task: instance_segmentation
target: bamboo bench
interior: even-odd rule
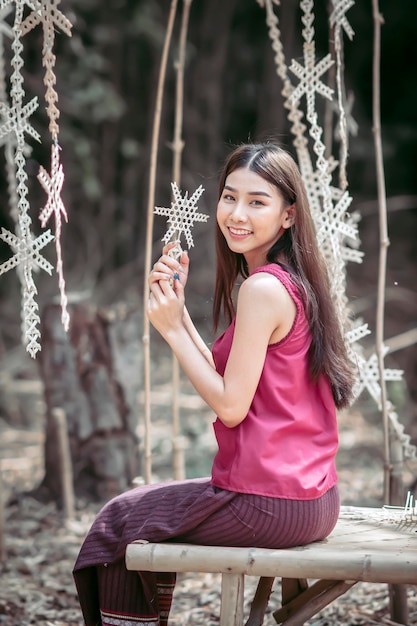
[[[139,540],[128,545],[126,551],[126,565],[129,570],[146,571],[222,573],[220,626],[243,626],[243,604],[244,576],[248,575],[260,577],[246,626],[261,626],[274,580],[277,576],[282,579],[282,608],[273,613],[276,623],[288,626],[299,626],[360,581],[372,583],[386,583],[394,585],[417,585],[417,523],[413,520],[405,520],[402,512],[362,507],[342,507],[337,525],[327,540],[289,549],[274,549],[227,547],[169,543],[151,543]]]

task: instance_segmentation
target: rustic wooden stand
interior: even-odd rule
[[[381,509],[357,507],[342,507],[338,522],[333,532],[326,540],[305,546],[288,549],[271,549],[228,547],[165,543],[157,544],[139,540],[127,546],[126,555],[126,565],[128,570],[145,571],[200,572],[222,573],[220,626],[242,626],[244,618],[243,611],[244,576],[249,575],[261,577],[246,626],[261,626],[274,579],[278,577],[282,578],[282,608],[274,613],[275,622],[284,626],[301,626],[308,619],[360,581],[392,584],[417,585],[417,540],[416,525],[411,529],[399,519],[394,522],[381,519]],[[312,579],[310,587],[306,579]]]

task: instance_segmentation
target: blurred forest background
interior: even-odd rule
[[[62,238],[65,275],[69,300],[84,300],[106,308],[122,301],[141,309],[151,140],[157,81],[170,3],[166,0],[61,0],[60,8],[74,24],[72,38],[57,33],[56,46],[60,120],[60,142],[65,175],[63,197],[69,216]],[[214,262],[211,233],[214,225],[218,170],[231,147],[240,142],[275,137],[292,152],[292,141],[265,21],[265,11],[253,0],[196,0],[192,1],[186,58],[181,189],[193,191],[200,183],[206,188],[198,208],[212,216],[207,225],[197,225],[194,232],[195,247],[191,252],[192,267],[188,290],[188,306],[210,342],[211,295],[213,286]],[[379,0],[385,23],[382,28],[381,93],[382,134],[388,206],[388,230],[391,244],[388,253],[385,338],[390,339],[417,327],[416,256],[417,210],[417,85],[416,74],[417,0]],[[354,313],[366,320],[374,332],[379,242],[378,214],[372,116],[372,55],[373,35],[372,2],[357,1],[346,15],[356,35],[351,43],[345,38],[345,85],[358,131],[350,139],[348,165],[349,190],[354,199],[350,209],[362,215],[359,229],[365,258],[362,265],[348,265],[348,293]],[[20,287],[14,271],[0,277],[1,356],[3,369],[12,364],[19,377],[36,366],[21,346]],[[175,69],[179,24],[177,20],[170,56],[164,99],[157,176],[156,205],[169,206],[175,91]],[[417,350],[410,340],[387,356],[387,366],[405,370],[404,384],[392,386],[392,399],[414,440],[417,436]],[[33,225],[38,229],[38,212],[45,204],[45,195],[36,178],[40,165],[49,166],[50,148],[46,114],[41,104],[31,121],[45,141],[34,146],[28,165]],[[283,0],[277,8],[287,61],[303,56],[299,0]],[[38,96],[43,102],[42,32],[36,28],[25,37],[25,80],[28,97]],[[330,2],[319,0],[315,3],[317,54],[323,57],[329,50],[328,14]],[[42,273],[36,276],[41,310],[58,296],[57,280]],[[0,225],[13,230],[8,208],[5,176],[0,177]],[[166,225],[165,219],[155,219],[154,258],[158,255]],[[0,243],[0,263],[10,256],[9,246]],[[53,245],[44,254],[55,265]],[[367,343],[372,347],[376,337],[372,333]]]
[[[140,475],[140,449],[144,435],[143,386],[142,300],[152,132],[159,71],[171,0],[61,0],[59,8],[74,24],[70,38],[56,29],[55,43],[61,158],[66,173],[62,196],[70,219],[63,227],[63,259],[72,323],[67,336],[60,322],[58,278],[39,271],[35,276],[42,321],[42,351],[32,360],[21,343],[21,286],[15,269],[0,277],[0,576],[0,622],[5,626],[82,625],[71,570],[82,541],[101,501],[131,487],[133,477]],[[211,216],[207,224],[198,224],[193,231],[195,246],[191,251],[191,272],[187,287],[187,306],[206,340],[212,342],[211,313],[214,272],[213,238],[218,172],[231,147],[243,141],[276,138],[295,155],[264,12],[255,0],[192,0],[185,71],[181,188],[192,193],[201,183],[205,189],[198,210]],[[405,370],[403,381],[388,383],[388,395],[413,443],[417,445],[417,290],[416,285],[417,235],[417,0],[378,0],[384,20],[381,31],[381,114],[390,246],[388,250],[384,336],[391,350],[385,359],[386,367]],[[356,131],[350,138],[347,170],[352,211],[361,213],[359,229],[364,262],[347,266],[348,296],[353,313],[368,323],[372,333],[362,343],[368,355],[374,354],[379,242],[379,225],[372,111],[373,0],[357,0],[346,13],[355,35],[352,42],[344,35],[345,88]],[[377,506],[382,505],[383,447],[381,415],[374,401],[364,393],[350,412],[341,412],[338,470],[342,504]],[[27,166],[31,218],[35,234],[41,233],[38,217],[47,200],[37,178],[40,166],[49,169],[51,145],[44,99],[41,26],[24,36],[24,80],[27,102],[37,95],[40,105],[30,121],[43,138],[40,144],[30,140],[32,150]],[[153,479],[172,478],[171,354],[153,332],[151,338],[153,400],[151,438]],[[212,415],[182,380],[181,421],[188,476],[207,476],[213,452]],[[180,26],[178,15],[170,50],[159,144],[155,205],[170,206],[171,192],[176,71]],[[384,623],[389,610],[386,590],[364,585],[329,607],[315,625]],[[214,624],[220,596],[220,582],[215,578],[203,592],[197,575],[183,578],[176,609],[182,624]],[[282,0],[276,10],[288,66],[293,58],[303,61],[301,13],[298,0]],[[329,51],[329,0],[315,0],[316,54],[322,59]],[[75,515],[57,432],[67,417],[76,505]],[[0,226],[14,232],[15,226],[9,210],[5,169],[0,170]],[[159,256],[166,218],[155,217],[153,259]],[[416,491],[417,459],[403,470],[404,484]],[[417,624],[416,590],[409,588],[410,619],[403,622]],[[10,258],[10,247],[0,240],[0,264]],[[53,243],[41,251],[55,267],[55,249]],[[326,103],[316,99],[322,121]],[[10,42],[4,67],[10,72]]]

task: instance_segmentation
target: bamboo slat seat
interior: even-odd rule
[[[222,574],[220,626],[242,626],[244,577],[248,575],[261,577],[246,626],[261,625],[273,582],[276,577],[282,578],[282,608],[273,614],[277,622],[286,626],[299,626],[359,581],[407,585],[417,585],[417,520],[405,519],[403,513],[363,507],[342,507],[337,525],[327,540],[289,549],[271,549],[209,546],[188,544],[135,542],[129,545],[126,551],[126,567],[130,570],[189,572],[209,572]],[[306,579],[314,579],[310,587]]]

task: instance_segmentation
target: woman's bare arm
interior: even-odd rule
[[[190,316],[188,311],[184,305],[184,316],[183,318],[185,327],[193,341],[201,353],[212,367],[214,368],[215,366],[211,350],[204,341],[199,333],[196,328]]]
[[[172,348],[182,368],[197,391],[227,427],[235,427],[246,417],[261,375],[270,338],[282,324],[287,326],[289,317],[295,318],[294,303],[281,283],[269,274],[256,274],[245,281],[241,286],[238,299],[236,322],[233,342],[225,372],[223,377],[213,369],[194,341],[184,323],[184,301],[183,286],[176,280],[173,290],[167,281],[154,282],[151,286],[151,296],[148,308],[148,313],[150,320]]]
[[[162,255],[154,265],[149,281],[150,288],[155,282],[179,280],[184,289],[188,278],[189,266],[189,259],[186,251],[182,252],[179,260],[169,256],[169,252],[176,246],[175,241],[164,246]],[[202,338],[195,326],[184,304],[184,312],[183,321],[185,327],[196,346],[213,368],[214,363],[211,351]]]

